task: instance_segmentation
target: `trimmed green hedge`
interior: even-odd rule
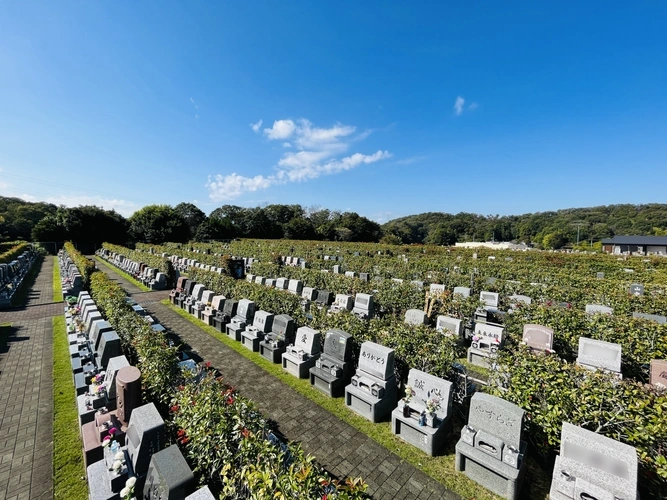
[[[91,276],[95,270],[95,263],[81,254],[74,246],[71,242],[66,242],[64,245],[64,249],[67,254],[73,261],[82,277],[83,284],[83,288],[87,290],[89,289]]]

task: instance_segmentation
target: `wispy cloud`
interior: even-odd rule
[[[258,133],[263,123],[263,121],[261,118],[259,121],[253,124],[252,122],[250,125],[250,126],[253,131],[253,132]]]
[[[197,105],[192,97],[190,97],[190,101],[194,107],[195,109],[199,109],[199,106]]]
[[[355,153],[346,156],[351,144],[368,136],[369,131],[355,136],[356,127],[337,123],[329,128],[321,128],[314,126],[308,119],[285,119],[274,121],[272,127],[262,130],[267,140],[281,140],[283,147],[297,149],[283,153],[274,169],[276,173],[248,177],[236,174],[209,176],[207,183],[210,198],[215,201],[230,200],[238,197],[247,192],[253,192],[267,188],[273,185],[305,181],[350,170],[359,166],[376,162],[392,156],[388,151],[379,150],[372,154]]]
[[[25,193],[17,196],[25,201],[36,202],[40,201],[68,207],[75,207],[83,205],[93,205],[104,208],[106,210],[114,210],[124,216],[128,217],[141,207],[137,204],[133,202],[121,199],[106,198],[102,196],[74,195],[45,196],[39,197]]]
[[[398,161],[397,159],[396,164],[403,165],[408,165],[416,163],[427,159],[429,157],[425,156],[414,156],[399,160]]]
[[[455,112],[456,115],[459,116],[463,113],[465,103],[465,99],[463,97],[459,96],[458,96],[455,101],[453,108]]]
[[[465,103],[465,99],[461,96],[457,96],[453,108],[456,116],[461,116],[467,108],[468,111],[473,111],[479,107],[478,102],[473,102],[469,104],[466,109]]]

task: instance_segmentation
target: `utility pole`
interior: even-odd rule
[[[587,222],[583,221],[575,221],[569,224],[577,227],[577,245],[579,244],[580,236],[580,228],[583,226],[587,226],[588,224]]]

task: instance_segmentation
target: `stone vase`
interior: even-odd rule
[[[431,427],[435,427],[435,425],[436,419],[435,414],[431,414],[427,413],[426,416],[426,426]]]

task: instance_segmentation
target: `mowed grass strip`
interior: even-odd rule
[[[62,284],[61,283],[60,271],[58,257],[53,255],[53,281],[52,285],[53,291],[53,302],[63,302]]]
[[[65,320],[64,316],[53,317],[54,367],[54,386],[53,390],[54,400],[54,421],[53,426],[54,454],[53,458],[54,472],[54,499],[83,500],[88,499],[88,491],[87,482],[81,478],[87,477],[84,465],[82,443],[79,432],[77,405],[71,367]]]
[[[496,500],[500,498],[470,479],[463,473],[455,472],[455,446],[460,434],[460,426],[454,425],[454,430],[440,456],[432,457],[397,437],[392,431],[390,422],[373,423],[356,414],[345,405],[344,398],[331,398],[313,387],[307,379],[298,379],[282,369],[282,365],[272,363],[257,353],[253,352],[214,328],[205,324],[182,309],[175,306],[167,299],[162,299],[162,303],[242,356],[250,360],[289,386],[303,396],[314,402],[433,478],[450,490],[465,498],[479,500]],[[531,481],[531,499],[546,499],[549,489],[550,473],[544,472],[529,456],[525,482]],[[215,367],[222,370],[224,375],[224,367]],[[206,353],[198,353],[204,358]]]
[[[95,262],[103,264],[105,266],[124,278],[128,281],[133,284],[139,288],[143,291],[151,291],[151,289],[143,284],[143,283],[137,280],[131,275],[120,269],[112,265],[103,259],[99,258],[95,258]]]

